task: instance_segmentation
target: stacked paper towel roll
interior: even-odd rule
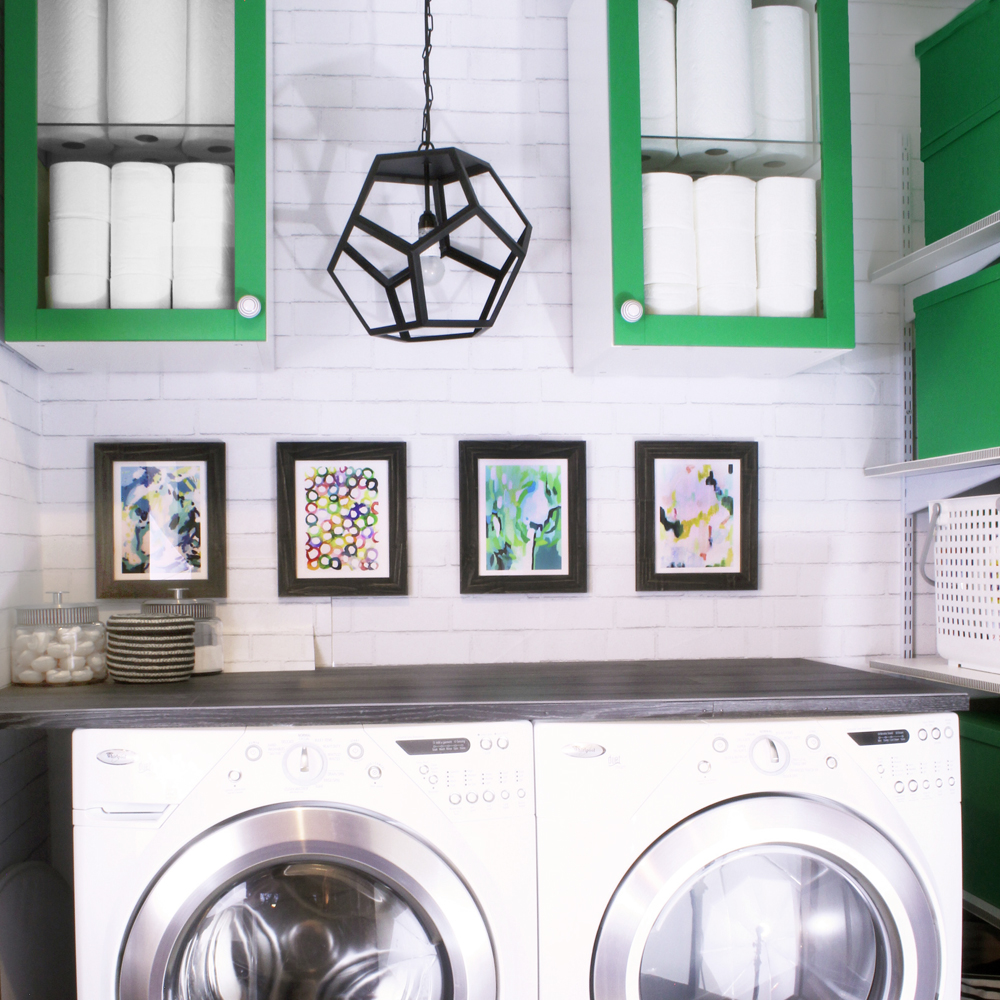
[[[747,178],[728,175],[703,177],[694,183],[694,216],[696,235],[699,314],[706,315],[756,315],[757,283],[755,252],[755,183]]]
[[[47,150],[64,154],[69,151],[101,152],[108,146],[106,133],[107,111],[104,64],[107,0],[38,0],[37,11],[38,39],[38,77],[37,108],[40,146]],[[50,124],[61,124],[60,129],[46,128]]]
[[[102,164],[86,162],[61,162],[50,167],[49,275],[47,282],[48,305],[52,308],[107,308],[109,301],[109,257],[110,169]]]
[[[107,55],[108,118],[111,124],[110,135],[117,145],[132,145],[139,148],[155,148],[179,144],[183,136],[186,96],[187,0],[108,0]]]
[[[674,137],[677,133],[675,47],[675,9],[670,0],[638,0],[641,131],[643,136]]]
[[[678,126],[680,155],[693,166],[717,172],[750,149],[744,141],[737,149],[719,139],[751,140],[754,133],[754,118],[750,26],[751,0],[678,0],[676,18],[677,84],[677,110]]]
[[[187,120],[189,125],[184,134],[183,149],[188,155],[202,159],[232,162],[234,142],[233,124],[235,120],[234,55],[234,14],[235,0],[189,0],[187,39]]]
[[[808,178],[772,177],[759,181],[756,186],[757,233],[756,242],[758,277],[758,314],[764,316],[812,316],[814,311],[814,294],[817,286],[816,183]]]
[[[175,308],[231,308],[233,303],[234,215],[232,170],[228,166],[212,163],[187,163],[175,167],[173,265],[173,304]]]
[[[132,162],[116,164],[111,170],[111,271],[110,294],[112,308],[171,308],[173,188],[171,169],[161,164]]]
[[[677,173],[657,172],[644,174],[642,179],[643,201],[643,236],[645,279],[645,304],[647,312],[667,315],[696,314],[698,305],[693,190],[691,177]]]

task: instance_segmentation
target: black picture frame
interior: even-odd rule
[[[94,443],[94,517],[96,598],[101,599],[143,599],[169,596],[171,589],[183,587],[191,598],[225,598],[227,594],[226,461],[226,443],[201,441],[167,442],[118,441]],[[115,497],[115,467],[117,463],[144,464],[205,462],[204,507],[204,523],[207,536],[205,580],[184,578],[164,580],[133,578],[116,578],[115,561],[122,553],[116,553],[115,523],[120,513],[120,497]]]
[[[587,591],[587,554],[586,445],[584,441],[504,440],[467,440],[459,442],[460,551],[460,590],[461,594],[538,593],[581,593]],[[567,473],[566,498],[558,516],[563,517],[563,506],[569,522],[565,537],[565,551],[568,557],[567,573],[481,573],[480,551],[479,462],[491,459],[514,463],[565,460]]]
[[[406,595],[408,591],[408,574],[406,444],[402,442],[346,442],[311,441],[307,442],[278,442],[276,446],[278,515],[277,535],[278,547],[278,594],[284,597]],[[365,579],[358,573],[340,579],[327,577],[309,579],[299,575],[296,554],[297,538],[295,468],[297,461],[325,463],[347,461],[384,461],[388,463],[389,509],[389,560],[388,575]]]
[[[758,586],[758,446],[756,442],[738,441],[635,441],[635,511],[636,591],[693,590],[756,590]],[[738,460],[740,464],[739,542],[740,571],[707,571],[703,569],[660,571],[656,570],[657,508],[655,496],[655,463],[657,459],[686,460]]]

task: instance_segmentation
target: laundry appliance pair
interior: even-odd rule
[[[81,731],[74,733],[74,803],[79,999],[94,1000],[769,1000],[958,1000],[961,921],[960,800],[957,723],[953,715],[707,721],[502,723],[273,729]]]

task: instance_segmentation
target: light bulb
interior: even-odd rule
[[[440,243],[435,248],[421,254],[421,268],[424,286],[432,286],[441,282],[445,274],[445,266],[440,254]],[[423,239],[436,225],[436,220],[432,213],[426,212],[421,216],[418,226],[418,237]]]

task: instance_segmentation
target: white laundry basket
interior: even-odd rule
[[[937,651],[951,666],[976,669],[1000,673],[1000,494],[943,500],[931,507],[930,533],[933,537],[934,551]]]

